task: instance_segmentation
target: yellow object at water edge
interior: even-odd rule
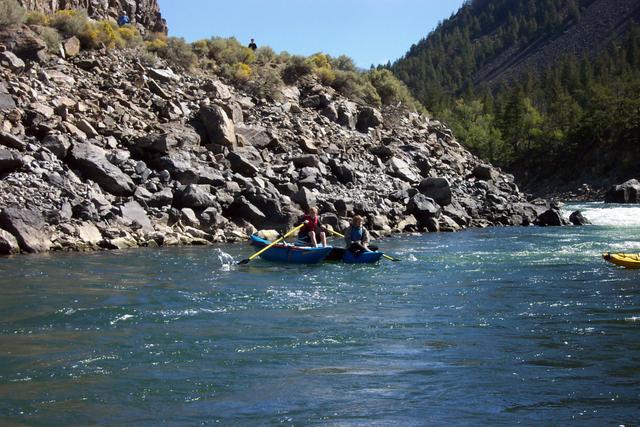
[[[602,255],[605,260],[611,263],[628,268],[640,269],[640,254],[624,253],[603,253]]]

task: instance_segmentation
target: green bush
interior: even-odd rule
[[[255,52],[256,62],[260,64],[266,64],[270,63],[275,62],[277,56],[274,50],[268,46],[258,48]]]
[[[332,68],[336,70],[349,71],[357,71],[357,68],[351,58],[345,55],[342,55],[336,58],[330,58],[329,61]]]
[[[16,0],[0,0],[0,28],[8,27],[14,25],[21,24],[25,14],[25,10],[20,6]]]
[[[287,63],[282,72],[282,78],[286,84],[292,84],[298,81],[302,76],[310,75],[313,71],[313,66],[306,58],[302,56],[295,55],[290,57]]]
[[[157,54],[168,61],[172,65],[185,69],[190,69],[196,62],[196,56],[193,52],[191,47],[183,38],[173,37],[169,37],[166,41],[166,46],[157,50]]]
[[[364,74],[356,71],[347,71],[337,70],[335,73],[336,77],[332,85],[332,87],[342,94],[342,95],[355,101],[371,105],[378,106],[381,104],[381,100],[375,88]]]
[[[25,14],[24,21],[27,25],[42,26],[46,26],[50,24],[50,20],[48,16],[42,12],[36,11],[30,11]]]
[[[75,10],[61,10],[54,13],[50,18],[50,25],[55,28],[65,37],[78,36],[80,37],[85,31],[85,29],[89,22],[88,20],[87,11],[80,9]]]
[[[268,67],[263,67],[258,70],[256,78],[250,83],[249,90],[256,98],[264,98],[275,101],[280,100],[282,95],[281,89],[284,84],[279,73],[276,69]]]
[[[39,26],[37,30],[38,33],[45,42],[49,50],[53,52],[58,52],[60,45],[61,41],[61,37],[57,30],[54,28],[42,26]]]
[[[242,45],[234,38],[223,39],[223,38],[216,37],[210,39],[208,42],[209,51],[208,52],[208,57],[214,60],[221,65],[227,64],[230,65],[241,63],[248,64],[255,62],[255,55],[253,51],[247,47]]]
[[[131,24],[126,25],[118,28],[117,31],[118,37],[121,38],[125,46],[131,48],[135,48],[141,46],[144,42],[142,37],[139,31],[135,26]]]
[[[366,74],[371,83],[376,90],[380,98],[383,105],[391,105],[400,102],[412,108],[417,108],[417,103],[413,98],[405,84],[395,77],[391,71],[387,69],[373,69]]]

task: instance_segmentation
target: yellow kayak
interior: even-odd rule
[[[624,253],[603,253],[602,255],[605,260],[616,265],[622,266],[628,268],[636,269],[640,269],[640,254]]]

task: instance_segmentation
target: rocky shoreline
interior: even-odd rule
[[[350,101],[310,78],[283,88],[280,102],[252,97],[206,74],[177,74],[162,64],[149,68],[140,62],[135,51],[79,52],[63,57],[38,53],[26,61],[9,50],[0,53],[0,253],[117,249],[144,246],[185,245],[244,240],[258,228],[289,229],[308,206],[318,205],[325,223],[342,230],[352,214],[364,215],[375,237],[410,231],[455,231],[470,227],[531,225],[547,207],[543,200],[531,204],[518,188],[513,177],[479,160],[462,147],[443,124],[399,106],[380,110]]]

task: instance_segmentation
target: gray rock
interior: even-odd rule
[[[433,199],[441,206],[446,206],[450,204],[452,199],[452,193],[449,181],[445,178],[426,178],[420,182],[418,189],[421,193]]]
[[[337,109],[338,116],[337,123],[347,128],[352,130],[356,129],[357,106],[355,103],[346,101],[340,104]]]
[[[4,149],[0,149],[0,173],[9,173],[19,169],[23,166],[23,159],[20,155],[9,150]]]
[[[403,180],[411,183],[418,182],[419,178],[411,169],[411,168],[407,162],[397,157],[394,157],[389,160],[389,166],[393,175]]]
[[[20,248],[17,239],[10,233],[0,228],[0,255],[8,255],[17,254],[20,252]]]
[[[198,171],[198,184],[207,184],[211,185],[215,187],[219,187],[225,185],[225,180],[221,173],[215,169],[209,167],[203,166]]]
[[[484,164],[480,164],[475,167],[472,173],[477,179],[483,180],[492,181],[496,180],[499,176],[499,172],[494,168],[490,165]]]
[[[155,80],[151,79],[150,78],[147,82],[147,86],[148,86],[150,91],[155,94],[164,99],[171,99],[172,96],[161,87]]]
[[[236,218],[243,219],[254,225],[254,226],[261,227],[267,217],[263,212],[244,197],[241,196],[232,203],[226,211],[225,215],[231,218]]]
[[[349,164],[345,163],[340,163],[334,159],[329,161],[329,166],[332,172],[338,180],[340,182],[344,184],[352,183],[356,181],[356,177],[355,173],[353,169]]]
[[[222,107],[214,105],[200,107],[200,116],[206,128],[209,139],[211,143],[225,146],[235,148],[237,144],[237,139],[235,133],[235,126],[232,120],[231,121]]]
[[[640,203],[640,182],[634,178],[619,185],[616,185],[610,188],[605,195],[605,203]]]
[[[412,197],[407,205],[407,214],[410,214],[414,216],[418,222],[418,226],[429,227],[433,228],[433,222],[429,222],[429,219],[438,218],[441,212],[440,208],[434,200],[422,194],[418,193]]]
[[[180,212],[180,219],[183,224],[193,227],[199,227],[201,226],[200,222],[192,208],[182,208]]]
[[[72,57],[77,56],[80,52],[81,44],[80,46],[80,41],[77,37],[73,36],[62,43],[64,51],[66,57]]]
[[[157,69],[151,68],[147,70],[148,75],[154,79],[167,83],[170,83],[179,80],[179,76],[175,74],[172,70],[168,69]]]
[[[592,223],[585,217],[584,217],[580,211],[575,211],[570,215],[569,220],[571,223],[577,226],[578,226],[588,225]]]
[[[377,109],[370,107],[365,107],[359,112],[356,127],[361,132],[368,132],[369,128],[375,128],[379,126],[383,123],[383,117],[381,113]]]
[[[202,185],[190,184],[180,191],[176,192],[174,199],[174,204],[178,207],[183,207],[197,209],[204,209],[210,207],[215,207],[219,206],[215,196],[211,192],[211,187],[208,185]]]
[[[16,238],[21,250],[31,253],[47,252],[51,246],[51,241],[48,235],[43,217],[40,213],[29,209],[5,208],[0,214],[0,227],[9,232]]]
[[[318,167],[319,163],[319,158],[315,155],[310,154],[308,155],[299,156],[293,158],[292,161],[296,167],[300,168],[307,167]]]
[[[12,52],[8,51],[0,52],[0,63],[5,66],[9,68],[12,72],[19,72],[25,69],[25,64],[23,60],[19,58]]]
[[[250,162],[243,156],[235,152],[231,152],[227,155],[227,159],[230,163],[231,168],[234,172],[238,173],[243,176],[249,177],[253,177],[259,174],[259,169]]]
[[[135,189],[135,185],[129,176],[116,166],[107,160],[105,150],[90,143],[75,143],[70,151],[69,158],[71,165],[79,170],[83,176],[96,182],[100,187],[114,195],[121,196],[127,196],[132,195]]]
[[[41,142],[42,146],[50,150],[54,155],[60,159],[64,159],[67,155],[68,151],[71,146],[71,143],[67,137],[61,134],[57,133],[47,135]]]
[[[26,148],[27,144],[21,139],[9,133],[4,132],[0,132],[0,144],[10,148],[13,148],[22,151]]]
[[[171,188],[165,188],[158,192],[154,193],[150,199],[146,202],[148,206],[159,207],[170,206],[174,198],[174,194]]]
[[[312,191],[305,187],[301,187],[298,192],[293,195],[292,198],[293,201],[299,204],[303,211],[307,212],[310,207],[316,206],[317,202],[315,194]]]
[[[160,126],[160,131],[151,133],[139,138],[133,150],[143,155],[147,153],[159,153],[164,155],[181,150],[195,150],[201,143],[201,137],[192,127],[177,123],[171,122]]]
[[[8,112],[15,109],[16,107],[15,101],[8,91],[4,80],[0,79],[0,111],[4,112]]]
[[[198,172],[193,163],[191,154],[188,152],[170,152],[172,153],[154,160],[150,164],[157,170],[161,170],[160,174],[163,181],[168,182],[172,177],[184,185],[195,183],[198,181]]]
[[[559,210],[553,209],[549,209],[538,216],[535,222],[536,225],[541,226],[560,226],[569,225],[568,221],[564,218]]]
[[[131,201],[126,203],[120,207],[120,212],[121,216],[126,222],[131,224],[135,228],[140,228],[144,231],[148,233],[154,230],[153,226],[146,212],[142,206],[136,201]]]

